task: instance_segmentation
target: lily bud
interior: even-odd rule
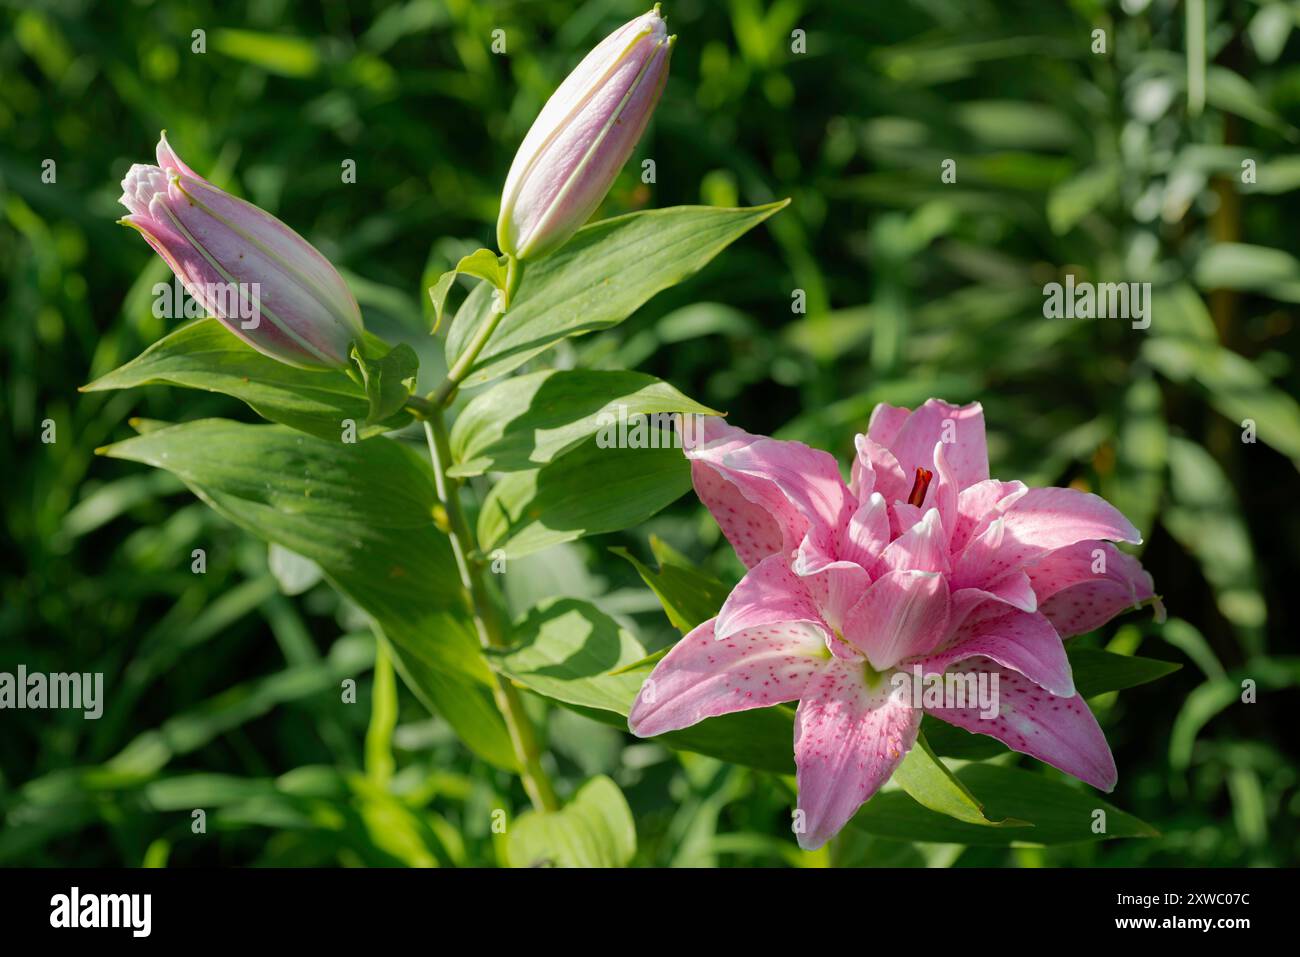
[[[265,211],[214,186],[181,161],[162,134],[156,150],[157,165],[133,164],[122,183],[124,193],[119,200],[131,213],[119,221],[138,230],[203,308],[256,350],[288,364],[308,368],[342,368],[348,366],[352,343],[364,334],[359,307],[343,279],[323,255],[288,226]]]
[[[519,260],[539,258],[561,246],[596,210],[645,129],[666,82],[671,51],[676,38],[667,36],[665,22],[656,8],[616,30],[589,53],[550,98],[525,137],[507,176],[497,230],[500,251]]]

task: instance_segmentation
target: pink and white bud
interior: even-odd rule
[[[183,163],[162,135],[156,149],[157,165],[133,164],[122,183],[121,202],[130,213],[120,221],[138,230],[207,312],[258,351],[290,365],[311,368],[343,368],[349,364],[352,343],[364,334],[360,309],[342,277],[319,251],[284,223],[254,205],[220,190]]]
[[[665,22],[656,8],[619,28],[590,52],[550,98],[525,137],[507,177],[497,229],[499,250],[519,260],[539,258],[561,246],[596,210],[640,138],[658,102],[667,79],[670,56],[676,38],[667,36]]]

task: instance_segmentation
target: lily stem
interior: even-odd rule
[[[505,286],[497,291],[498,298],[488,318],[483,321],[466,347],[449,370],[443,381],[423,401],[441,409],[449,404],[460,384],[469,373],[476,359],[506,314],[523,275],[523,263],[511,257],[507,261]],[[415,403],[408,401],[408,406],[417,412]]]
[[[465,350],[458,358],[443,380],[427,398],[430,403],[440,409],[448,404],[462,381],[469,372],[478,355],[505,315],[504,310],[494,309],[486,321],[481,324]]]
[[[487,589],[482,564],[475,555],[476,545],[459,501],[459,482],[447,475],[446,468],[451,459],[447,428],[442,408],[437,405],[428,416],[421,415],[435,478],[437,493],[446,513],[449,535],[462,584],[471,601],[474,621],[482,647],[486,650],[503,647],[507,642],[497,610]],[[555,811],[560,806],[548,776],[541,765],[540,750],[535,729],[524,708],[521,694],[506,677],[494,671],[494,700],[504,720],[519,767],[523,786],[534,808],[540,811]]]

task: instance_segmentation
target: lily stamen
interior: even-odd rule
[[[924,502],[925,496],[933,476],[933,471],[917,466],[915,480],[907,500],[908,504],[918,507]]]

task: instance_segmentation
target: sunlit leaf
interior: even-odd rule
[[[509,311],[478,357],[463,385],[471,387],[503,375],[565,338],[608,328],[622,321],[656,293],[694,274],[728,245],[787,204],[783,201],[750,208],[674,207],[624,215],[585,226],[559,250],[527,266]],[[448,366],[454,363],[492,307],[491,285],[476,287],[459,310],[447,336]]]

